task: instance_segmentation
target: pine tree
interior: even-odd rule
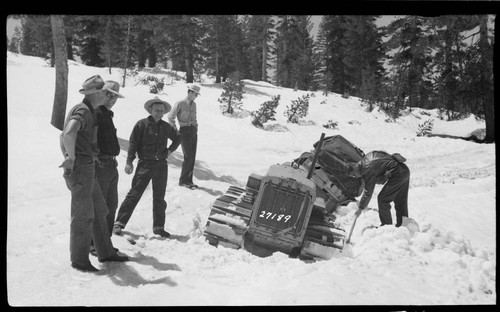
[[[319,57],[319,69],[320,79],[316,79],[323,90],[332,91],[344,95],[354,95],[371,102],[379,101],[381,97],[379,93],[383,81],[384,73],[382,62],[385,55],[381,39],[383,34],[377,28],[375,22],[376,16],[356,16],[347,15],[343,16],[324,16],[319,26],[317,50]]]
[[[248,49],[247,50],[247,54],[250,61],[249,68],[249,78],[256,81],[268,81],[269,79],[267,72],[273,51],[271,43],[275,35],[274,29],[275,25],[274,18],[269,15],[255,15],[253,16],[245,16],[243,22],[245,30]]]
[[[8,50],[11,52],[18,53],[22,52],[20,50],[20,48],[22,37],[22,32],[20,28],[16,26],[14,30],[14,32],[10,41],[8,44]]]
[[[216,84],[224,81],[231,73],[241,70],[243,75],[248,73],[248,70],[239,65],[246,61],[241,60],[244,45],[241,27],[237,15],[209,15],[202,17],[207,30],[207,35],[203,40],[203,45],[207,48],[208,55],[204,63],[204,67],[209,74],[213,74],[216,78]]]
[[[244,86],[243,82],[239,78],[236,74],[234,78],[234,76],[226,80],[226,81],[223,85],[223,92],[218,100],[221,103],[220,108],[223,114],[233,115],[236,111],[241,110],[242,100],[244,92],[243,88]]]
[[[256,111],[250,112],[253,117],[252,124],[258,127],[263,127],[264,123],[270,120],[275,120],[276,109],[279,104],[280,96],[281,95],[277,95],[272,97],[272,99],[261,104],[260,108]]]
[[[328,87],[328,90],[339,94],[343,94],[348,91],[345,74],[344,61],[343,63],[345,46],[344,48],[345,39],[346,25],[347,21],[345,16],[336,16],[328,15],[323,17],[319,27],[319,31],[324,41],[324,45],[322,55],[324,70],[327,74],[328,81],[324,84]]]
[[[79,56],[84,64],[90,66],[105,66],[105,61],[100,55],[101,50],[102,40],[99,39],[100,34],[104,33],[103,16],[95,15],[79,15],[74,17],[73,21],[75,26],[74,29],[74,44],[79,47],[76,55]]]
[[[295,100],[292,100],[291,106],[287,106],[287,108],[284,114],[287,118],[287,121],[293,123],[298,123],[300,119],[306,116],[307,116],[309,106],[309,102],[310,94],[307,94]]]
[[[206,51],[201,44],[201,38],[205,35],[206,31],[203,24],[201,16],[189,15],[170,15],[168,16],[163,16],[165,35],[167,36],[167,41],[169,54],[173,64],[173,69],[186,72],[186,82],[190,83],[194,82],[194,74],[196,69],[206,55]]]
[[[21,19],[22,39],[20,49],[22,54],[25,55],[47,58],[52,54],[52,36],[50,22],[50,15],[26,15]]]
[[[405,87],[398,91],[404,90],[400,96],[404,99],[408,97],[408,104],[410,107],[424,107],[429,100],[428,96],[432,90],[429,90],[430,85],[424,81],[430,80],[431,73],[430,69],[432,46],[434,39],[432,34],[429,30],[430,22],[429,18],[418,16],[406,16],[392,22],[387,29],[393,35],[387,43],[388,49],[398,49],[394,56],[390,61],[389,64],[398,68],[399,73],[407,76],[399,78],[405,81]]]

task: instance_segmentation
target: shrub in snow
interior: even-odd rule
[[[289,108],[289,105],[284,113],[284,114],[287,118],[287,121],[293,123],[298,123],[299,119],[304,117],[306,116],[308,112],[309,102],[310,95],[308,94],[301,97],[296,100],[292,100],[292,104]]]
[[[251,112],[251,115],[255,118],[252,120],[252,124],[258,127],[263,127],[264,123],[270,120],[275,120],[274,116],[275,116],[276,112],[275,111],[279,103],[280,97],[280,95],[275,95],[277,96],[272,97],[272,99],[261,104],[259,110]]]
[[[161,92],[163,89],[164,85],[163,78],[161,80],[150,86],[150,93],[156,94]]]
[[[334,121],[330,119],[327,123],[323,125],[324,128],[331,129],[337,129],[338,125],[338,122],[334,122]]]
[[[433,119],[428,119],[423,123],[418,125],[417,136],[427,136],[432,133],[433,125]]]
[[[234,114],[236,110],[241,110],[242,101],[243,93],[244,93],[243,89],[244,85],[242,81],[233,79],[227,79],[223,86],[223,91],[220,98],[217,100],[221,103],[220,108],[223,114],[230,114],[230,115]]]
[[[165,84],[164,82],[164,78],[159,79],[156,77],[152,75],[148,75],[140,79],[140,83],[150,85],[150,93],[156,94],[161,92],[163,89]]]

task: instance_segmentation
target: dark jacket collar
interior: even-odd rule
[[[84,98],[82,102],[83,103],[88,106],[92,114],[94,113],[94,109],[92,105],[88,99]]]
[[[114,115],[114,112],[110,110],[104,105],[100,105],[97,109],[102,111],[102,112],[106,114],[110,114],[113,118]]]

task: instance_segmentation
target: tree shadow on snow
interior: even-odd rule
[[[233,177],[224,175],[220,176],[215,175],[208,167],[205,162],[200,161],[196,160],[195,163],[194,173],[194,177],[199,180],[209,180],[223,182],[230,184],[235,185],[241,186],[241,183]],[[168,160],[169,164],[180,168],[182,167],[183,159],[182,149],[179,147],[180,151],[176,151],[169,156]],[[121,149],[128,153],[129,141],[124,139],[118,138]],[[202,187],[198,188],[209,193],[216,196],[222,195],[222,192]]]

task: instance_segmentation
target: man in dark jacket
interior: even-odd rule
[[[171,235],[164,230],[165,220],[165,213],[167,204],[164,198],[167,184],[168,172],[168,166],[167,159],[170,154],[177,149],[181,142],[182,137],[178,131],[168,123],[162,120],[162,116],[171,110],[171,104],[156,97],[146,102],[144,108],[151,114],[146,118],[142,119],[137,122],[133,129],[130,137],[128,153],[125,169],[126,174],[130,174],[134,171],[133,161],[137,154],[139,159],[135,173],[132,182],[132,186],[125,199],[121,205],[114,224],[113,233],[119,235],[129,220],[137,204],[150,181],[152,181],[153,199],[153,233],[167,238]],[[168,139],[171,139],[171,145],[167,147]]]
[[[381,225],[393,224],[390,210],[391,206],[390,202],[394,202],[396,213],[396,227],[401,226],[403,217],[408,217],[408,197],[410,170],[404,163],[405,159],[399,154],[391,154],[381,151],[372,151],[364,156],[363,159],[356,163],[352,163],[348,165],[348,174],[355,177],[362,177],[365,184],[363,194],[359,203],[359,211],[366,208],[371,199],[374,190],[375,184],[385,184],[378,196],[378,208]]]
[[[118,182],[119,176],[117,166],[116,156],[118,156],[120,151],[120,147],[113,121],[114,114],[111,110],[118,98],[123,98],[124,96],[118,92],[120,88],[119,83],[115,81],[108,80],[103,87],[103,92],[105,92],[106,98],[104,105],[99,106],[95,111],[96,122],[98,127],[97,134],[98,155],[96,161],[96,176],[101,188],[102,193],[106,201],[109,212],[107,216],[107,222],[110,235],[112,234],[115,216],[118,203]]]

